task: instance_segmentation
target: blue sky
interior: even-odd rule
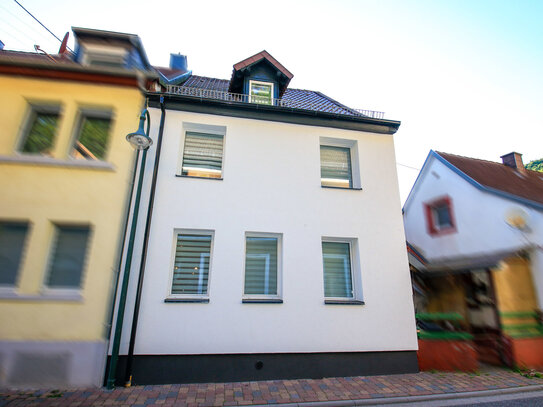
[[[392,0],[326,1],[188,1],[18,0],[60,38],[73,26],[137,33],[141,37],[152,64],[167,66],[171,51],[188,55],[189,68],[199,75],[229,78],[233,64],[263,49],[267,50],[293,73],[292,87],[318,90],[352,107],[384,111],[387,118],[402,121],[395,140],[402,201],[406,198],[418,172],[408,167],[420,168],[430,149],[496,161],[504,154],[514,151],[522,153],[525,162],[543,157],[543,23],[543,1],[537,1]],[[52,54],[58,50],[58,42],[34,21],[12,0],[3,0],[0,4],[0,38],[8,49],[32,50],[35,43]]]

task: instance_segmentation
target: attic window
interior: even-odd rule
[[[81,61],[83,65],[87,65],[109,67],[124,67],[126,63],[126,58],[128,53],[127,50],[121,47],[116,47],[93,44],[86,44],[82,46],[83,56]]]
[[[274,92],[274,84],[270,82],[264,82],[249,80],[249,87],[250,103],[257,103],[271,105]]]
[[[446,196],[433,201],[429,203],[424,204],[426,215],[427,225],[429,234],[433,235],[437,235],[456,232],[456,227],[453,214],[451,197]]]

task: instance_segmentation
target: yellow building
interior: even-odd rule
[[[136,128],[144,100],[141,89],[149,78],[151,69],[137,35],[73,28],[77,42],[76,51],[53,55],[7,51],[0,51],[0,119],[2,123],[0,148],[0,386],[40,386],[53,385],[82,386],[102,384],[111,314],[111,304],[119,267],[119,259],[136,154],[124,137]]]

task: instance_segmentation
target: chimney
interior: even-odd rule
[[[522,154],[515,152],[511,152],[511,153],[501,156],[503,164],[522,172],[524,172],[525,168],[522,159]]]
[[[170,68],[180,70],[187,71],[187,59],[186,55],[176,54],[171,53],[173,54],[170,54]]]

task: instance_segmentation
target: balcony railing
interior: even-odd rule
[[[196,97],[202,99],[209,99],[235,103],[247,103],[267,105],[296,109],[332,113],[353,116],[368,117],[380,119],[384,119],[384,112],[370,110],[354,109],[338,106],[334,106],[318,104],[290,99],[280,98],[281,99],[263,97],[259,96],[233,93],[221,91],[182,86],[168,85],[165,93],[185,96]]]

